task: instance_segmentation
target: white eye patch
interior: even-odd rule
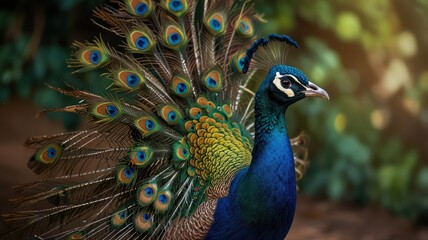
[[[279,72],[276,72],[276,75],[274,80],[273,81],[274,85],[278,88],[277,89],[286,94],[287,97],[294,97],[295,95],[294,91],[290,88],[284,88],[281,83],[281,78],[288,75],[281,75]],[[294,76],[290,75],[288,76],[295,78]]]

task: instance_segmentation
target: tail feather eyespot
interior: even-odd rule
[[[209,91],[216,92],[220,91],[222,87],[223,75],[222,71],[218,68],[215,68],[207,72],[203,78],[203,83],[204,85]]]
[[[153,225],[154,219],[153,221],[154,216],[147,211],[143,210],[143,211],[137,213],[134,218],[134,226],[136,230],[143,233],[144,232],[148,231]]]
[[[243,69],[245,64],[245,60],[246,52],[244,51],[237,51],[230,59],[230,65],[232,69],[235,73],[239,73],[239,74],[243,73]]]
[[[173,146],[173,159],[178,162],[180,162],[187,161],[191,156],[189,148],[190,147],[186,145],[188,144],[184,144],[180,142],[176,142]]]
[[[76,55],[79,57],[80,61],[83,65],[83,66],[90,67],[99,67],[103,65],[108,61],[108,57],[107,53],[102,50],[101,48],[93,46],[85,46],[87,47],[80,49],[80,54]]]
[[[165,106],[161,106],[158,111],[158,115],[160,115],[162,119],[166,121],[169,125],[175,125],[180,122],[180,121],[182,118],[180,113],[176,107],[167,105]]]
[[[142,146],[135,147],[130,151],[129,155],[131,163],[138,167],[144,167],[149,165],[152,161],[153,152],[153,148],[149,146],[146,145]]]
[[[194,107],[190,109],[189,110],[189,116],[193,119],[199,119],[202,115],[202,110],[200,108]]]
[[[164,35],[164,40],[165,46],[169,48],[174,50],[179,51],[187,44],[187,37],[183,30],[177,26],[175,25],[169,25],[166,29]]]
[[[125,184],[129,184],[135,179],[136,175],[136,170],[133,168],[129,166],[123,166],[118,169],[117,175],[117,179],[119,183]]]
[[[149,205],[153,203],[155,200],[157,195],[158,189],[158,187],[156,183],[147,183],[140,187],[137,192],[137,200],[140,206],[144,207]]]
[[[170,13],[176,16],[177,17],[181,17],[188,12],[189,8],[189,5],[187,1],[185,0],[167,0],[164,5],[164,8]]]
[[[35,159],[39,162],[45,164],[51,164],[57,160],[60,156],[62,151],[62,147],[58,144],[54,143],[52,143],[45,146],[38,150],[35,156]]]
[[[127,90],[136,90],[140,88],[145,82],[145,78],[140,74],[134,71],[127,70],[124,70],[117,72],[117,85],[118,85]]]
[[[145,116],[140,118],[135,121],[135,126],[142,132],[144,136],[148,136],[160,130],[160,127],[156,120],[152,117],[148,116]]]
[[[127,9],[129,13],[136,16],[145,18],[146,17],[150,16],[152,14],[154,6],[154,4],[152,0],[127,0],[126,3]]]
[[[125,209],[124,209],[117,211],[113,216],[112,214],[111,221],[111,226],[116,229],[120,228],[124,226],[128,219],[129,215],[128,211]]]
[[[240,18],[239,18],[235,25],[235,28],[240,35],[244,38],[250,38],[254,36],[255,32],[254,26],[251,19],[249,17],[245,16]]]
[[[118,104],[111,102],[103,102],[101,103],[97,103],[93,105],[92,109],[92,113],[96,118],[100,119],[99,122],[111,121],[111,120],[115,119],[121,115],[122,111]]]
[[[185,127],[186,131],[190,132],[194,132],[195,130],[195,123],[194,125],[193,121],[188,121],[185,123]]]
[[[195,173],[195,168],[191,166],[190,165],[187,169],[187,171],[186,171],[189,176],[191,177],[195,176],[196,172]]]
[[[224,13],[222,12],[215,12],[207,17],[204,22],[205,25],[210,32],[215,36],[221,35],[224,34],[226,27],[226,17]]]
[[[146,53],[151,51],[155,45],[155,44],[154,40],[150,37],[150,34],[148,34],[142,31],[138,30],[134,30],[129,34],[128,39],[128,43],[130,48],[134,51],[140,53]]]
[[[158,193],[158,194],[155,201],[154,202],[154,209],[158,212],[164,212],[168,210],[171,205],[173,199],[173,195],[170,190],[166,189],[161,189]]]
[[[174,76],[171,83],[171,88],[173,92],[177,95],[181,97],[187,97],[190,95],[191,91],[191,87],[190,82],[186,77],[180,76]]]

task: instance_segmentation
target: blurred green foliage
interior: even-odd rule
[[[0,30],[2,34],[2,42],[0,48],[0,102],[7,102],[13,95],[25,99],[31,99],[37,105],[44,108],[54,108],[77,103],[75,99],[67,97],[47,88],[47,84],[59,87],[65,87],[65,82],[87,89],[89,85],[88,78],[98,78],[98,74],[90,73],[81,75],[78,80],[72,78],[71,71],[67,66],[67,59],[70,54],[70,47],[73,41],[78,38],[82,40],[92,38],[95,34],[89,31],[97,28],[80,28],[81,23],[88,27],[93,9],[104,1],[64,0],[59,1],[53,0],[31,1],[19,0],[0,3],[1,7],[0,14]],[[50,117],[54,119],[62,119],[67,129],[76,128],[79,122],[78,116],[64,113],[50,113]]]
[[[290,34],[301,43],[302,49],[290,52],[289,63],[305,70],[312,81],[327,89],[331,97],[330,101],[317,100],[305,101],[292,108],[287,117],[293,135],[304,129],[311,137],[311,166],[301,186],[302,192],[312,195],[321,195],[334,200],[351,200],[361,204],[371,204],[376,203],[399,214],[420,222],[428,219],[428,149],[426,139],[428,132],[428,109],[427,105],[428,71],[424,63],[428,56],[428,34],[423,26],[428,24],[428,0],[403,1],[399,0],[348,1],[342,0],[301,0],[273,1],[255,0],[256,5],[269,21],[263,29],[264,34],[275,32]],[[85,73],[74,79],[65,61],[70,52],[70,46],[73,40],[89,40],[98,35],[101,30],[90,24],[91,9],[105,1],[99,0],[48,0],[33,2],[18,0],[0,9],[0,29],[3,34],[0,49],[0,101],[5,102],[15,95],[25,99],[32,99],[37,105],[45,107],[57,107],[76,103],[76,99],[71,99],[56,93],[46,87],[45,83],[64,88],[64,81],[80,88],[91,88],[91,91],[100,92],[105,87],[92,81],[99,78],[98,73]],[[63,119],[68,128],[76,127],[78,121],[74,115],[57,114],[52,117]]]

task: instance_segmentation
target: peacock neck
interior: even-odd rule
[[[286,138],[287,134],[285,115],[286,108],[277,104],[269,102],[266,97],[264,98],[258,97],[255,101],[255,130],[256,128],[255,137],[255,142],[253,152],[257,151],[257,148],[264,147],[267,142],[271,141],[271,135],[277,133],[282,133]]]
[[[263,91],[258,91],[255,103],[255,126],[256,130],[255,141],[252,153],[252,161],[250,166],[238,172],[231,184],[228,196],[218,200],[213,224],[206,239],[221,239],[225,236],[230,236],[230,239],[284,239],[290,229],[294,215],[296,200],[296,188],[294,164],[294,159],[286,129],[285,114],[285,107],[269,100],[267,96],[263,96]]]
[[[238,201],[243,211],[244,217],[251,221],[256,221],[260,224],[264,219],[272,228],[272,224],[287,230],[290,226],[294,215],[296,191],[294,160],[290,142],[287,133],[285,115],[286,107],[282,106],[275,102],[270,101],[267,96],[263,97],[259,92],[255,104],[255,142],[252,154],[252,162],[238,187]]]

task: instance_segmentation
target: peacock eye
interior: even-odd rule
[[[286,77],[281,78],[281,86],[284,88],[290,88],[291,84],[290,77],[286,76]]]

